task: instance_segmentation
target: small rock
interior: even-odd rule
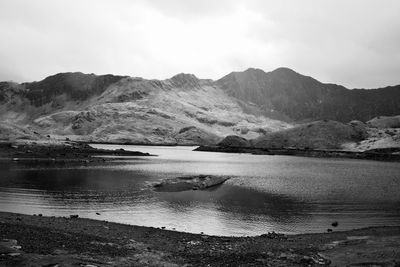
[[[288,258],[288,254],[284,253],[281,253],[279,256],[280,259],[287,259]]]
[[[70,215],[70,218],[73,219],[78,218],[80,216],[78,215]]]
[[[332,232],[333,230],[329,228],[328,227],[327,232]]]
[[[268,261],[268,260],[261,258],[257,258],[259,259],[255,259],[255,261],[259,262],[266,266],[269,266],[267,265]]]
[[[40,217],[44,215],[40,214],[38,214],[39,217],[40,215]]]
[[[60,255],[64,255],[68,254],[68,251],[61,249],[55,249],[53,252],[53,254]]]
[[[338,222],[336,221],[335,221],[331,224],[333,227],[337,227],[338,226]]]
[[[5,254],[9,255],[13,253],[18,253],[18,249],[19,250],[22,248],[19,244],[18,246],[18,241],[14,239],[2,239],[0,242],[0,254]]]
[[[202,243],[199,241],[188,241],[187,244],[190,245],[198,245]]]
[[[96,212],[96,215],[102,215],[98,212]]]
[[[22,254],[20,253],[15,252],[13,253],[6,254],[9,256],[14,257],[19,256]]]

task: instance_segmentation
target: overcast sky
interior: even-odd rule
[[[77,71],[100,74],[110,73],[161,79],[168,78],[180,72],[192,73],[201,78],[218,79],[232,71],[241,71],[253,66],[268,71],[284,66],[324,82],[333,82],[352,88],[369,88],[400,84],[400,1],[342,0],[329,1],[319,0],[268,1],[262,0],[78,0],[0,0],[0,80],[29,81],[40,80],[47,76],[60,72]]]

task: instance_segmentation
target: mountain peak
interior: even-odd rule
[[[276,79],[283,79],[289,81],[295,81],[293,80],[308,78],[308,76],[305,76],[289,68],[284,67],[280,67],[270,72],[268,72],[268,75],[275,78]]]
[[[175,86],[180,87],[190,87],[192,86],[197,87],[199,84],[199,80],[194,74],[180,73],[174,76],[169,79]]]
[[[170,78],[173,79],[193,79],[198,80],[198,79],[194,74],[186,73],[181,73],[177,74]]]
[[[261,69],[257,68],[249,68],[244,71],[242,72],[245,73],[264,73],[265,75],[265,71]]]
[[[271,72],[285,72],[298,73],[296,72],[290,68],[284,67],[281,67],[277,68]]]

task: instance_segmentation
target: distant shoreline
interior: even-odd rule
[[[208,146],[200,146],[194,150],[197,151],[211,152],[234,153],[244,153],[258,155],[278,155],[299,156],[321,158],[338,158],[361,159],[367,160],[388,161],[400,161],[400,154],[395,154],[383,151],[369,151],[361,152],[341,150],[308,149],[292,148],[273,148],[265,149],[261,148],[245,147],[238,147]]]
[[[97,144],[102,145],[100,144],[111,145],[123,145],[142,146],[158,146],[175,147],[179,146],[190,147],[195,147],[200,146],[202,145],[194,144],[183,144],[159,143],[153,143],[155,144],[150,143],[146,143],[126,142],[105,142],[89,141],[91,142],[85,141],[75,141],[82,144],[89,144],[87,145],[93,144]]]
[[[392,162],[400,162],[400,148],[388,148],[363,151],[357,151],[318,149],[284,148],[265,148],[243,147],[208,145],[189,145],[167,144],[151,144],[129,143],[95,142],[69,141],[52,140],[54,144],[45,139],[43,143],[32,140],[21,140],[16,142],[4,141],[0,142],[0,161],[24,161],[47,162],[51,161],[56,162],[74,162],[83,163],[111,161],[117,159],[121,156],[157,156],[137,151],[132,151],[121,149],[112,150],[108,149],[92,148],[90,144],[99,145],[108,145],[121,146],[126,145],[156,147],[154,146],[173,147],[181,146],[190,147],[196,147],[193,151],[206,152],[235,153],[244,153],[258,155],[279,155],[296,156],[320,158],[341,158],[370,160]],[[112,156],[106,158],[97,156]]]
[[[122,149],[111,150],[94,148],[84,143],[69,141],[60,141],[52,143],[50,142],[39,143],[35,141],[31,141],[27,142],[0,142],[0,161],[12,161],[16,162],[21,161],[48,162],[62,162],[64,163],[71,162],[85,163],[110,161],[116,159],[121,156],[156,156],[151,154],[138,151],[130,151]],[[113,156],[107,158],[97,156]]]
[[[400,245],[400,226],[384,227],[373,227],[340,232],[310,234],[286,235],[275,233],[268,233],[258,236],[240,237],[211,236],[200,234],[194,234],[141,226],[129,225],[101,221],[101,213],[98,220],[77,218],[77,216],[65,217],[49,217],[0,212],[0,248],[1,252],[0,265],[11,266],[24,266],[54,264],[69,264],[125,266],[182,266],[186,264],[193,266],[249,265],[262,266],[269,264],[273,266],[303,266],[330,265],[339,266],[367,262],[377,264],[400,262],[400,254],[397,249]]]

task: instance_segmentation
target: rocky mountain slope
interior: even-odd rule
[[[400,151],[400,128],[382,127],[382,123],[387,121],[393,121],[397,117],[385,117],[381,119],[376,118],[366,123],[359,121],[352,121],[346,124],[337,121],[325,120],[301,124],[295,126],[291,128],[274,132],[268,133],[257,138],[248,140],[242,137],[234,135],[228,136],[218,143],[216,147],[205,147],[200,150],[204,151],[238,152],[243,151],[253,152],[251,149],[255,150],[259,149],[264,150],[290,149],[311,150],[338,150],[359,152],[376,150],[385,151],[389,153]],[[382,120],[383,122],[379,124],[377,123]],[[378,124],[376,127],[372,123]]]
[[[391,116],[400,114],[400,85],[377,89],[356,89],[350,90],[342,86],[333,84],[324,84],[310,77],[305,76],[287,68],[280,68],[270,72],[265,72],[259,69],[249,69],[243,72],[233,72],[220,79],[216,83],[230,95],[246,102],[252,102],[266,112],[268,116],[281,119],[300,121],[313,121],[327,119],[345,122],[356,120],[366,121],[378,116]]]
[[[361,127],[357,124],[345,124],[335,121],[324,120],[300,125],[290,129],[270,133],[251,141],[255,148],[288,148],[292,147],[296,148],[313,149],[336,149],[341,148],[342,145],[346,143],[358,142],[367,138],[368,134],[365,127]]]
[[[190,74],[179,74],[164,81],[111,75],[97,76],[92,74],[72,73],[65,73],[51,76],[39,82],[19,84],[4,82],[0,84],[0,121],[12,124],[27,126],[38,132],[55,137],[77,140],[105,142],[124,142],[150,144],[214,144],[227,135],[234,134],[242,135],[248,138],[254,138],[263,133],[291,127],[290,124],[262,116],[262,111],[256,107],[243,103],[228,95],[210,80],[201,80]]]
[[[356,119],[366,121],[378,116],[390,116],[400,114],[400,86],[366,90],[359,89],[349,90],[342,86],[322,83],[310,77],[304,76],[286,68],[280,68],[269,73],[258,69],[249,69],[243,72],[234,72],[216,81],[200,79],[191,74],[179,74],[167,80],[151,80],[124,76],[75,73],[60,73],[46,78],[42,81],[27,83],[0,82],[0,121],[8,138],[15,136],[35,136],[34,132],[51,138],[104,142],[123,142],[147,144],[215,144],[228,135],[235,135],[248,139],[263,138],[263,136],[273,136],[272,132],[288,129],[299,123],[326,119],[346,122]],[[392,127],[398,125],[398,119],[382,117],[369,122],[369,127],[378,125]],[[325,131],[314,133],[325,135],[332,130],[328,127]],[[305,130],[304,134],[315,134]],[[25,134],[20,129],[26,129]]]

